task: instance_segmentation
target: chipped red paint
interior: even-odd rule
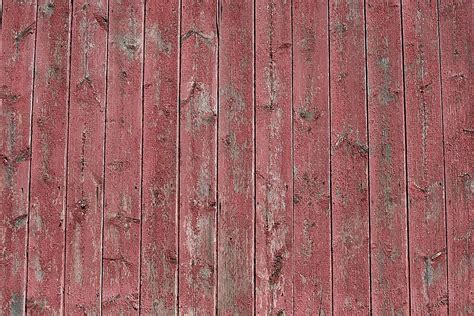
[[[32,100],[34,60],[36,25],[36,2],[3,1],[3,15],[1,28],[0,61],[0,199],[0,278],[2,285],[0,285],[0,315],[12,314],[17,315],[21,313],[25,304],[26,274],[26,251],[28,216],[29,177],[31,151],[30,146],[30,121]]]
[[[294,80],[293,84],[294,160],[294,254],[295,258],[294,275],[294,313],[308,315],[316,312],[320,315],[328,315],[332,314],[331,245],[330,172],[329,127],[329,71],[328,4],[323,1],[303,0],[295,0],[293,11],[294,23],[293,32],[293,66]]]
[[[218,294],[217,313],[223,315],[251,315],[254,309],[254,287],[253,272],[254,258],[254,208],[253,153],[254,149],[253,130],[254,105],[253,84],[254,73],[253,42],[253,0],[225,0],[220,3],[218,14],[219,38],[219,94],[218,193],[218,281],[217,288]]]
[[[468,0],[424,1],[394,0],[241,0],[100,0],[96,1],[0,0],[0,314],[217,315],[441,314],[468,314],[472,312],[472,267],[471,258],[473,195],[473,108],[471,100],[472,10]]]
[[[108,58],[105,157],[105,195],[103,225],[103,275],[102,312],[106,314],[130,314],[139,310],[139,273],[141,212],[141,165],[142,115],[143,41],[144,11],[143,0],[124,0],[122,1],[109,1],[108,30]]]
[[[370,0],[366,2],[366,20],[368,99],[369,140],[370,156],[369,160],[371,259],[372,312],[376,315],[409,315],[409,307],[407,249],[407,214],[405,156],[404,101],[403,66],[402,51],[398,48],[402,45],[401,22],[401,5],[400,0],[381,1]]]
[[[181,11],[181,38],[180,109],[180,162],[179,259],[179,313],[192,315],[211,314],[216,308],[216,233],[217,195],[216,168],[217,130],[217,55],[219,42],[217,24],[217,1],[213,0],[205,1],[183,0]]]
[[[72,7],[68,2],[51,2],[44,0],[38,2],[36,33],[36,50],[32,128],[33,133],[32,146],[30,190],[28,262],[28,278],[26,307],[29,314],[60,314],[63,310],[65,215],[66,155],[67,151],[69,58],[70,46],[70,23]]]
[[[91,3],[87,1],[79,1],[74,3],[73,11],[71,49],[71,69],[69,119],[68,163],[67,186],[67,205],[65,287],[65,314],[98,314],[100,310],[100,288],[102,252],[102,231],[101,227],[103,192],[103,170],[106,79],[107,29],[99,22],[107,17],[107,2],[104,0]]]
[[[444,188],[443,149],[442,115],[439,70],[439,60],[437,26],[437,11],[436,2],[414,1],[404,1],[403,12],[404,54],[406,112],[407,162],[408,215],[410,274],[411,312],[415,314],[446,314],[447,295],[446,266],[446,231],[444,213]]]
[[[472,82],[473,71],[472,58],[473,31],[472,26],[472,2],[465,0],[440,1],[439,16],[442,92],[442,101],[444,121],[444,138],[446,189],[447,227],[448,277],[449,297],[447,301],[449,313],[453,315],[466,315],[474,312],[472,288],[474,284],[473,278],[472,243],[474,208],[474,158],[473,154],[474,142],[474,114]]]
[[[370,309],[369,231],[368,170],[369,157],[366,102],[366,95],[364,1],[335,0],[330,2],[330,35],[331,135],[332,226],[333,230],[333,305],[335,314],[367,314]]]
[[[275,0],[256,0],[256,82],[256,107],[255,111],[256,145],[256,259],[256,314],[274,314],[283,315],[292,313],[293,305],[293,277],[292,273],[294,257],[293,243],[292,156],[292,66],[291,2]]]
[[[171,315],[176,314],[177,282],[177,224],[176,220],[177,202],[177,124],[178,114],[176,104],[178,97],[179,19],[178,0],[167,2],[161,1],[155,2],[147,1],[145,16],[145,58],[144,91],[143,192],[142,235],[141,283],[141,313],[148,315],[154,314]]]

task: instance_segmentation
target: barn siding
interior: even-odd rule
[[[469,1],[277,0],[75,0],[1,0],[0,33],[0,315],[44,314],[245,315],[373,314],[378,315],[471,314],[474,310],[472,302],[473,123],[472,88],[472,8]]]

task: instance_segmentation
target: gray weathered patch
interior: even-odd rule
[[[148,28],[146,33],[148,41],[154,44],[158,50],[158,51],[167,55],[169,55],[172,51],[172,47],[171,43],[167,41],[163,38],[162,33],[158,26],[159,25],[152,25],[152,26]]]
[[[13,293],[10,300],[10,314],[13,316],[20,316],[22,315],[24,300],[23,296],[17,293]]]

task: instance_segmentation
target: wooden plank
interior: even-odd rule
[[[341,1],[331,0],[330,5],[330,54],[331,142],[331,180],[333,235],[333,304],[335,314],[367,314],[370,309],[369,232],[368,175],[368,146],[366,102],[366,95],[364,1]]]
[[[328,6],[328,1],[294,0],[293,5],[294,26],[293,31],[293,65],[294,81],[293,85],[294,117],[294,234],[295,252],[294,281],[294,313],[307,315],[314,314],[332,314],[331,245],[330,173],[329,145],[329,77]]]
[[[30,122],[33,87],[33,78],[36,20],[36,1],[22,2],[6,0],[2,4],[2,8],[0,56],[1,63],[0,70],[0,160],[0,172],[1,176],[0,185],[0,267],[0,277],[2,281],[0,287],[0,314],[5,315],[9,314],[18,315],[23,312],[25,303],[26,275],[26,251],[28,208],[30,159]]]
[[[443,157],[442,110],[440,100],[440,85],[439,70],[436,2],[417,1],[403,1],[404,66],[405,70],[407,161],[409,212],[409,249],[411,312],[415,314],[445,314],[447,301],[446,266],[446,249],[444,203],[444,184]]]
[[[68,97],[70,38],[70,23],[72,8],[69,2],[52,2],[45,0],[38,2],[37,31],[33,115],[32,156],[29,226],[27,306],[28,313],[60,314],[63,308],[65,217],[66,167],[68,116]]]
[[[180,97],[180,160],[179,267],[179,308],[181,314],[210,314],[215,311],[216,259],[216,213],[217,206],[216,185],[217,110],[217,51],[218,47],[217,12],[217,0],[202,1],[192,0],[183,0],[181,11],[181,64]]]
[[[254,13],[253,0],[234,1],[230,0],[222,0],[220,4],[219,29],[219,107],[218,186],[219,197],[218,202],[218,300],[217,313],[224,315],[251,315],[254,310],[254,204],[253,158],[254,141],[253,136],[254,102],[253,92],[254,66]]]
[[[107,0],[92,2],[81,0],[74,3],[71,36],[71,75],[68,153],[67,220],[66,232],[65,313],[99,314],[100,310],[101,268],[102,256],[103,168],[106,78],[107,32]]]
[[[371,249],[371,288],[372,312],[377,315],[403,315],[409,313],[409,292],[407,246],[407,217],[405,151],[404,96],[401,21],[401,5],[400,0],[381,1],[367,0],[366,6],[367,73],[368,77],[368,104],[370,163],[369,162]]]
[[[442,90],[442,99],[444,118],[444,128],[446,180],[447,224],[448,261],[449,313],[455,315],[466,315],[474,312],[473,297],[473,280],[472,241],[474,206],[474,159],[473,155],[474,143],[474,112],[472,86],[473,69],[472,64],[472,48],[473,38],[472,1],[440,1],[439,14]]]
[[[114,0],[83,1],[0,1],[0,267],[0,314],[45,314],[368,314],[468,314],[472,312],[471,256],[473,197],[473,108],[471,104],[472,9],[469,1],[349,0],[314,1],[306,0],[174,0],[170,1]]]
[[[177,145],[177,121],[179,38],[179,1],[175,0],[168,2],[156,2],[150,1],[146,2],[145,41],[144,106],[143,167],[143,196],[141,286],[141,314],[175,315],[177,306],[177,227],[177,162],[178,158]]]
[[[291,1],[257,0],[256,5],[256,152],[256,290],[256,314],[291,314],[293,310],[293,262],[294,258],[293,243],[293,203],[292,199],[293,187],[292,138],[292,41],[291,24],[292,26]]]
[[[106,120],[105,187],[103,254],[103,286],[102,311],[106,314],[136,314],[139,308],[139,272],[140,244],[141,200],[142,95],[142,78],[144,5],[142,0],[125,0],[123,1],[110,1],[109,6],[109,31]]]

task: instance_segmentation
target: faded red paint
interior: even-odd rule
[[[29,218],[28,271],[27,299],[26,306],[28,313],[58,314],[63,311],[64,263],[65,217],[66,206],[65,201],[67,139],[68,123],[70,28],[72,7],[68,2],[52,3],[48,1],[38,1],[36,50],[32,128],[33,133],[32,142]]]
[[[366,95],[364,1],[335,1],[330,1],[330,41],[331,129],[331,160],[333,251],[333,305],[335,314],[367,314],[370,310],[369,226],[368,175],[368,163],[369,157],[366,102]]]
[[[472,26],[472,1],[454,1],[440,1],[439,14],[442,92],[442,100],[444,123],[444,142],[446,187],[447,227],[448,277],[448,309],[450,314],[456,315],[473,313],[473,296],[472,291],[474,283],[473,279],[472,242],[474,207],[474,114],[472,80],[473,73],[472,58],[473,31]]]
[[[139,291],[140,273],[139,269],[141,212],[142,108],[143,46],[144,9],[143,0],[126,0],[122,1],[110,1],[108,20],[108,57],[105,156],[105,194],[103,225],[103,275],[102,312],[108,314],[133,313],[139,310]]]
[[[403,30],[404,38],[406,115],[408,195],[409,200],[408,211],[410,274],[411,312],[415,314],[446,313],[447,296],[446,265],[446,231],[444,213],[444,186],[443,153],[442,112],[440,94],[440,89],[436,2],[406,2],[403,7]]]
[[[317,312],[321,315],[330,315],[332,311],[331,248],[330,169],[329,123],[330,118],[329,107],[329,68],[328,5],[322,1],[304,0],[295,0],[293,11],[293,78],[294,170],[294,194],[293,198],[294,210],[294,310],[296,314],[311,314]]]
[[[0,55],[0,167],[0,276],[3,283],[0,287],[0,314],[4,315],[21,313],[25,304],[26,274],[26,257],[28,214],[29,180],[30,160],[31,155],[30,144],[30,120],[32,100],[34,59],[36,27],[36,2],[26,3],[14,1],[3,1],[2,12]]]
[[[471,257],[473,194],[473,109],[471,99],[472,12],[469,1],[281,0],[173,0],[25,1],[5,0],[1,1],[0,134],[0,314],[184,314],[277,314],[467,314],[471,312]]]
[[[105,114],[107,26],[101,23],[107,19],[107,8],[106,1],[99,1],[92,3],[85,1],[78,1],[73,8],[71,50],[71,71],[69,117],[68,163],[67,186],[67,205],[65,287],[65,314],[77,313],[98,314],[100,310],[100,295],[102,259],[102,228],[100,224],[102,219],[104,134]]]
[[[181,39],[180,108],[180,155],[179,264],[179,308],[181,314],[210,314],[215,310],[216,262],[216,229],[217,199],[216,164],[217,134],[217,55],[219,43],[217,25],[217,4],[216,0],[206,1],[182,0]]]
[[[368,93],[369,147],[370,153],[369,160],[371,259],[371,288],[372,312],[377,315],[385,315],[389,314],[404,315],[409,313],[408,273],[406,176],[405,169],[404,88],[402,51],[398,48],[402,45],[400,0],[383,1],[371,0],[366,2],[366,26]]]
[[[251,315],[254,309],[254,279],[254,181],[253,177],[254,159],[253,154],[254,150],[253,129],[254,106],[253,83],[254,74],[253,19],[253,0],[240,1],[226,0],[220,3],[218,14],[219,40],[219,103],[218,158],[218,276],[217,292],[218,290],[217,313],[221,315]]]
[[[179,12],[178,1],[162,2],[148,2],[146,3],[145,40],[145,52],[143,140],[143,190],[141,284],[141,294],[140,311],[144,314],[155,314],[172,315],[176,314],[177,266],[177,204],[177,128],[178,112],[176,107],[178,96],[179,23]]]
[[[282,315],[292,313],[293,305],[293,266],[294,256],[293,243],[292,154],[292,117],[291,62],[292,58],[291,13],[291,5],[290,1],[258,0],[256,4],[256,77],[255,81],[256,95],[256,153],[256,265],[255,269],[256,279],[256,314],[272,313]]]

